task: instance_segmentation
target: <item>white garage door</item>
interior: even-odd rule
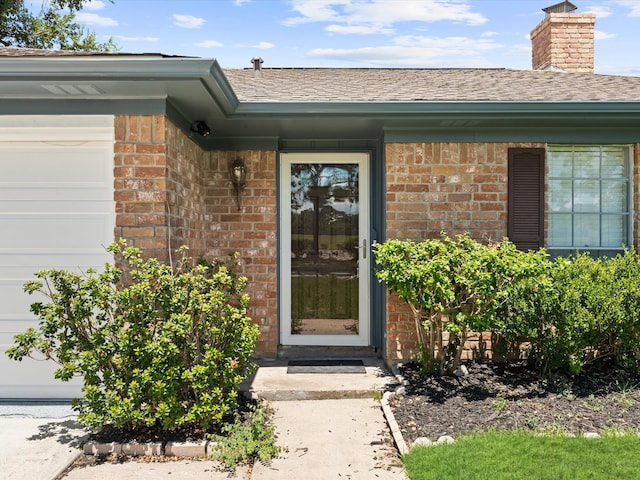
[[[54,363],[28,359],[18,362],[8,359],[4,352],[12,343],[15,334],[37,325],[37,321],[28,308],[36,298],[23,292],[23,283],[34,279],[33,273],[38,270],[56,268],[79,272],[91,267],[100,267],[112,258],[105,252],[105,247],[113,241],[115,212],[113,196],[113,165],[114,125],[112,116],[0,116],[0,398],[49,399],[79,397],[81,382],[64,383],[53,378]]]

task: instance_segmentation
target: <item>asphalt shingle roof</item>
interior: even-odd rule
[[[231,69],[222,69],[240,101],[252,103],[301,103],[325,102],[329,103],[396,102],[640,102],[640,77],[630,77],[549,71],[498,69],[345,68],[263,68],[257,73],[253,68]],[[171,56],[151,53],[136,54],[46,50],[9,47],[0,47],[0,57],[85,57],[89,56],[128,57],[155,57],[166,58]]]
[[[640,101],[640,77],[629,77],[547,71],[496,69],[398,69],[374,68],[364,69],[352,68],[263,68],[258,74],[252,69],[222,69],[241,102],[412,102],[416,101],[435,102],[490,102],[607,101]]]
[[[30,48],[0,46],[0,57],[23,57],[27,58],[32,57],[95,57],[99,56],[114,57],[162,57],[160,58],[177,57],[158,53],[132,53],[110,52],[77,51],[67,50],[50,50]]]

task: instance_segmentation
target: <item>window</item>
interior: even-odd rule
[[[552,255],[564,255],[577,251],[589,251],[595,256],[609,256],[617,254],[627,245],[631,245],[630,228],[631,214],[630,148],[626,146],[566,145],[550,145],[547,151],[548,173],[548,225],[547,248]]]

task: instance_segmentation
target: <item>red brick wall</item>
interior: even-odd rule
[[[542,22],[532,30],[530,36],[532,43],[532,69],[537,70],[543,70],[553,66],[567,71],[586,73],[594,73],[594,56],[595,14],[553,13],[544,18]]]
[[[416,143],[412,144],[386,144],[386,219],[387,225],[386,238],[395,238],[419,241],[429,238],[437,238],[442,231],[452,235],[468,232],[472,237],[482,241],[499,240],[507,235],[507,199],[508,148],[545,147],[541,144],[471,143]],[[387,333],[387,356],[392,359],[407,359],[414,356],[416,341],[412,312],[398,298],[391,294],[388,298]]]
[[[115,238],[126,238],[129,245],[140,248],[148,256],[153,256],[163,260],[168,260],[168,244],[167,185],[168,169],[166,135],[166,123],[163,116],[120,115],[115,117],[114,197],[116,204],[116,219]]]
[[[181,245],[188,245],[191,257],[226,258],[229,253],[236,251],[240,253],[240,273],[249,278],[247,292],[251,298],[251,316],[261,328],[257,355],[275,357],[277,348],[277,280],[276,153],[260,151],[226,152],[205,152],[183,132],[163,116],[123,115],[115,118],[116,137],[114,165],[116,214],[115,238],[125,238],[129,244],[140,248],[146,256],[168,261],[172,252]],[[229,179],[228,164],[236,158],[244,158],[248,170],[247,185],[243,193],[243,208],[238,212],[235,193]]]
[[[114,163],[116,215],[115,238],[126,238],[130,244],[141,248],[146,255],[168,260],[170,251],[183,244],[189,246],[192,257],[203,254],[210,258],[222,258],[234,251],[240,252],[241,272],[249,278],[248,293],[251,297],[251,316],[261,329],[257,355],[274,358],[277,352],[278,324],[277,299],[277,224],[276,151],[203,151],[184,133],[163,116],[115,116],[116,138]],[[438,237],[443,230],[452,235],[467,232],[479,240],[499,240],[507,233],[507,178],[508,148],[543,148],[545,144],[467,143],[386,144],[386,237],[416,240]],[[410,359],[416,349],[412,314],[395,296],[389,296],[387,313],[387,356],[391,359]],[[228,167],[235,158],[242,158],[248,167],[247,186],[243,193],[242,210],[238,211],[235,194],[229,178]],[[634,237],[638,247],[640,200],[636,186],[635,201]],[[634,185],[640,185],[640,146],[636,146],[634,153]]]
[[[169,245],[173,251],[185,244],[189,247],[189,254],[193,259],[205,254],[207,234],[210,230],[206,217],[206,182],[209,175],[209,161],[210,153],[204,151],[171,122],[166,121],[167,162],[167,212],[169,212]]]
[[[207,255],[218,258],[226,256],[231,251],[240,251],[243,274],[248,277],[249,285],[247,292],[251,296],[252,318],[259,325],[261,334],[258,343],[258,355],[266,357],[276,357],[278,338],[277,283],[277,205],[276,178],[276,151],[219,151],[211,152],[209,173],[207,177],[206,218],[208,223],[207,246]],[[229,178],[228,166],[237,158],[243,159],[247,169],[246,187],[242,193],[242,210],[238,211],[235,192]]]

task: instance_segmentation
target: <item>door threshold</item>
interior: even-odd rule
[[[278,348],[277,357],[280,359],[311,359],[342,358],[382,358],[381,350],[374,346],[360,347],[328,346],[288,346],[280,345]]]

